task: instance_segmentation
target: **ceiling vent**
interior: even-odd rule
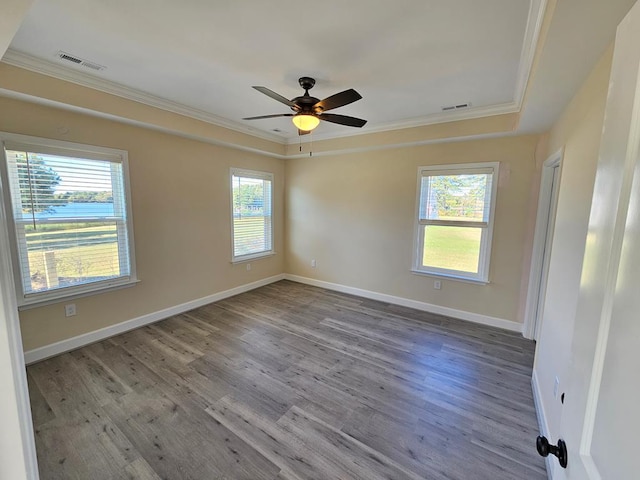
[[[106,67],[90,61],[81,58],[62,51],[57,51],[57,57],[66,62],[68,62],[96,71],[101,71],[106,69]]]
[[[453,111],[469,108],[471,106],[471,102],[466,102],[468,103],[464,103],[450,106],[442,107],[442,111],[444,112]]]

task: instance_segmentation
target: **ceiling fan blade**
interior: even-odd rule
[[[281,117],[291,117],[295,115],[293,114],[274,114],[272,115],[266,115],[250,117],[243,118],[243,120],[248,120],[263,119]]]
[[[333,109],[352,103],[362,98],[360,94],[353,89],[349,89],[326,98],[320,101],[313,106],[314,109],[319,107],[323,111],[327,111]]]
[[[349,116],[334,114],[322,114],[317,116],[322,120],[330,122],[347,126],[356,127],[361,127],[365,125],[368,121],[358,118]]]
[[[261,86],[253,86],[253,88],[275,100],[280,102],[290,107],[296,107],[296,105],[288,99],[265,87]]]
[[[312,133],[309,131],[305,131],[298,129],[298,132],[299,136],[306,135]]]

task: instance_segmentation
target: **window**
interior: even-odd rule
[[[11,237],[19,305],[27,305],[129,284],[135,281],[130,207],[128,198],[127,153],[122,151],[8,134],[3,134],[5,159],[2,166],[3,193]]]
[[[492,163],[470,164],[420,167],[418,178],[418,199],[416,219],[416,247],[414,251],[414,272],[438,275],[488,283],[488,275],[497,183],[498,162]]]
[[[231,169],[232,209],[232,221],[233,251],[232,260],[236,262],[273,254],[272,223],[272,189],[273,177],[270,173],[235,169]]]

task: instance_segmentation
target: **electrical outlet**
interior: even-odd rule
[[[556,399],[558,398],[559,386],[560,381],[557,375],[555,378],[553,392],[554,398]]]
[[[312,259],[311,262],[311,266],[312,268],[316,268],[317,264],[315,259]]]
[[[251,271],[251,264],[249,263],[246,264],[246,269],[247,271]]]
[[[74,304],[69,304],[65,305],[65,316],[68,317],[75,316],[76,314],[76,305]]]
[[[439,280],[435,280],[434,283],[434,289],[440,290],[442,286],[441,281]]]

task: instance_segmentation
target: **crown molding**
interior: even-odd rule
[[[531,75],[535,56],[547,6],[549,0],[531,0],[529,12],[523,42],[514,96],[514,101],[518,106],[519,111],[522,107],[523,103]]]
[[[514,102],[480,107],[472,107],[463,111],[442,112],[419,118],[379,124],[368,127],[365,131],[352,129],[347,130],[337,133],[313,135],[312,138],[302,137],[303,144],[315,141],[321,141],[390,131],[421,127],[438,124],[481,118],[498,115],[516,113],[520,111],[519,106]],[[299,136],[287,138],[287,145],[292,145],[300,143]]]
[[[476,134],[470,134],[441,138],[437,138],[405,142],[393,143],[382,145],[367,145],[358,147],[339,149],[335,149],[324,151],[312,152],[312,157],[318,157],[364,153],[376,151],[409,148],[430,145],[458,143],[472,141],[511,137],[519,136],[520,134],[513,131],[507,132],[499,132]],[[283,158],[290,159],[308,158],[310,156],[308,151],[303,153],[289,154]]]
[[[69,68],[12,49],[8,49],[1,61],[7,64],[130,100],[139,103],[205,122],[220,127],[284,145],[342,138],[438,124],[520,112],[530,77],[539,36],[548,0],[531,0],[516,80],[513,101],[501,104],[473,107],[463,110],[437,113],[405,120],[368,125],[366,130],[354,129],[346,129],[341,132],[335,132],[300,138],[296,135],[282,136],[247,126],[199,109],[194,108],[131,88]]]
[[[236,143],[226,142],[209,137],[200,135],[194,135],[168,128],[163,127],[149,123],[85,108],[30,95],[1,88],[0,89],[0,97],[4,97],[8,98],[81,114],[113,121],[129,125],[148,129],[197,141],[214,145],[221,146],[274,158],[285,159],[286,155],[275,153],[268,151],[244,146]]]
[[[106,80],[89,75],[15,50],[9,49],[0,60],[4,63],[61,80],[66,81],[139,103],[205,122],[210,124],[281,144],[285,143],[284,137],[248,127],[207,112],[159,97]]]
[[[134,126],[148,129],[214,145],[221,146],[283,160],[304,158],[308,156],[308,152],[297,154],[280,154],[235,144],[197,135],[192,135],[151,124],[88,109],[5,89],[0,88],[0,96],[50,107],[114,121]],[[321,157],[335,155],[353,154],[384,150],[448,143],[454,143],[495,138],[501,138],[521,135],[513,130],[506,132],[499,132],[476,134],[470,134],[441,138],[435,138],[405,142],[391,143],[383,145],[365,145],[358,147],[314,152],[313,157]]]
[[[288,137],[272,134],[225,119],[216,115],[134,89],[56,64],[9,48],[1,61],[7,64],[113,95],[211,124],[285,145],[299,143],[298,135]],[[519,111],[519,105],[514,102],[504,104],[476,107],[458,111],[442,112],[422,117],[380,124],[369,127],[364,131],[352,129],[341,132],[314,136],[314,140],[324,140],[418,127],[455,121],[473,119]],[[304,138],[303,143],[311,140]]]

